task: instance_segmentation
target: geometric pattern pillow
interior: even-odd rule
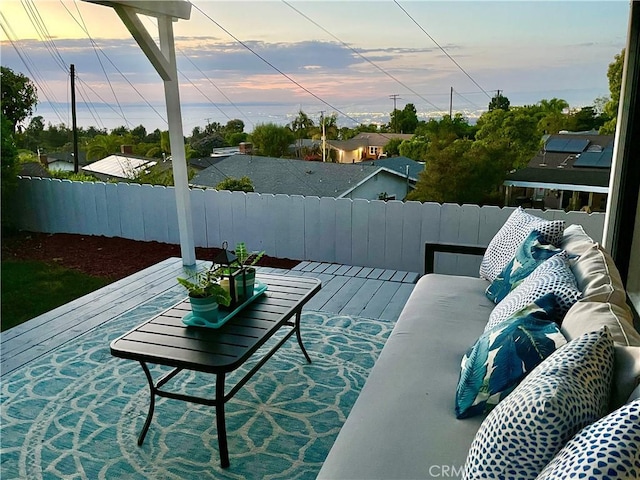
[[[573,437],[547,466],[537,478],[541,480],[560,480],[568,478],[627,479],[640,479],[640,399],[624,406],[598,421],[586,427]]]
[[[522,243],[532,230],[536,230],[540,232],[548,243],[558,246],[562,239],[565,226],[564,220],[557,220],[549,221],[526,212],[519,206],[511,215],[489,243],[482,260],[479,273],[482,278],[493,281],[513,258],[518,247]]]
[[[577,287],[574,275],[571,270],[568,263],[568,254],[563,251],[544,261],[494,308],[490,315],[485,331],[495,326],[521,308],[534,302],[545,294],[552,293],[556,296],[556,316],[554,320],[560,323],[562,319],[571,306],[580,298],[581,294]]]
[[[590,332],[560,347],[539,365],[502,401],[491,411],[481,425],[472,443],[465,465],[463,479],[485,478],[524,479],[534,479],[573,436],[583,428],[606,415],[614,360],[614,350],[613,341],[606,327],[599,331]]]
[[[487,413],[511,392],[529,372],[559,347],[565,344],[566,340],[556,323],[552,321],[551,316],[553,312],[553,294],[550,303],[546,303],[546,309],[534,303],[517,312],[513,316],[482,335],[474,345],[470,348],[462,359],[460,376],[456,391],[455,407],[456,417],[460,419]]]
[[[540,264],[545,260],[562,251],[545,240],[543,234],[534,229],[519,246],[514,257],[505,267],[502,271],[486,289],[486,296],[496,304],[500,302],[507,294],[521,283]]]

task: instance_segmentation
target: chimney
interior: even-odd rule
[[[133,146],[131,145],[121,145],[121,153],[124,154],[133,154]]]
[[[48,168],[48,158],[46,154],[40,154],[38,155],[40,163],[46,168]]]
[[[242,154],[252,154],[252,143],[248,142],[241,142],[239,145],[239,152]]]

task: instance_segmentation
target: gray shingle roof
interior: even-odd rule
[[[425,167],[424,163],[421,163],[404,156],[398,156],[394,157],[390,157],[376,160],[371,160],[360,162],[364,164],[369,164],[395,171],[399,173],[404,177],[406,173],[406,166],[409,166],[409,176],[413,181],[417,181],[419,173],[423,171]]]
[[[195,186],[214,187],[227,177],[239,178],[247,175],[251,179],[256,193],[263,193],[297,195],[310,195],[323,197],[337,197],[350,190],[367,178],[380,170],[379,166],[359,163],[353,164],[344,164],[312,162],[300,160],[246,155],[235,155],[230,157],[214,160],[212,165],[195,176],[190,183]],[[384,170],[384,174],[390,174]]]

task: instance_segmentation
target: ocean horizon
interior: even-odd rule
[[[245,125],[245,132],[249,133],[259,124],[274,123],[280,125],[289,124],[301,110],[311,118],[315,124],[319,124],[321,112],[326,116],[336,113],[338,126],[353,128],[360,124],[389,124],[392,105],[380,104],[340,106],[338,112],[322,104],[278,103],[257,103],[230,104],[184,103],[181,107],[184,135],[189,137],[195,127],[203,128],[209,123],[217,122],[224,125],[231,119],[241,119]],[[77,103],[76,108],[76,122],[78,127],[87,128],[92,126],[110,131],[115,128],[125,126],[131,129],[143,125],[149,133],[157,129],[168,130],[166,108],[164,104],[150,104],[140,103],[113,105],[101,103],[83,104]],[[71,103],[58,103],[40,102],[31,116],[23,123],[27,126],[31,118],[42,115],[45,124],[72,126]],[[419,120],[438,119],[450,112],[423,112],[418,111]],[[482,112],[478,110],[470,111],[454,111],[461,114],[473,125]],[[398,105],[399,110],[405,106]]]

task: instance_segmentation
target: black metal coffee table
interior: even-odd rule
[[[148,381],[150,390],[150,405],[146,420],[138,439],[138,445],[142,444],[149,428],[154,412],[156,396],[163,397],[216,407],[216,420],[222,469],[229,466],[224,406],[239,390],[294,333],[307,362],[312,362],[301,341],[300,324],[302,306],[321,289],[321,282],[314,278],[258,274],[257,279],[268,285],[268,290],[219,329],[185,326],[181,318],[191,311],[187,298],[115,340],[111,344],[111,354],[117,357],[139,361]],[[215,398],[210,399],[166,391],[160,389],[182,370],[191,370],[215,374]],[[289,331],[269,350],[260,358],[252,369],[225,394],[225,375],[240,367],[282,327],[289,327]],[[176,368],[155,381],[146,363],[170,366]]]

